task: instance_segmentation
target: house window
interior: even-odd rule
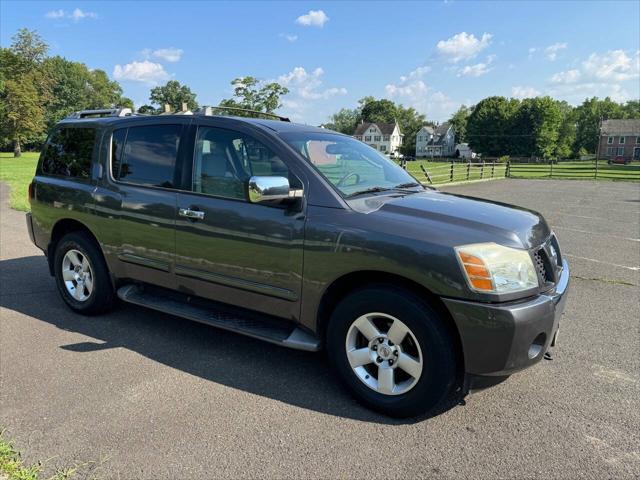
[[[370,128],[369,132],[371,133],[375,133],[376,129],[374,128]]]
[[[386,149],[386,145],[380,145],[380,151],[385,152],[387,148]]]
[[[608,145],[609,144],[612,144],[614,139],[614,137],[613,136],[609,136],[607,140]]]
[[[390,136],[389,135],[385,135],[383,139],[385,140],[383,141],[388,141],[390,140]]]
[[[374,141],[379,142],[381,140],[381,136],[377,135],[375,136],[374,137]]]
[[[423,137],[422,136],[418,136],[418,141],[423,141]]]
[[[618,156],[623,156],[624,154],[624,147],[620,147],[616,150],[618,150]]]
[[[365,140],[366,142],[370,142],[371,140],[371,136],[365,136]]]
[[[636,138],[636,144],[640,144],[640,136],[639,136],[637,137]]]
[[[619,139],[619,144],[625,144],[625,142],[626,138],[624,136],[620,136]]]
[[[616,148],[608,147],[607,150],[607,155],[610,156],[615,154]]]

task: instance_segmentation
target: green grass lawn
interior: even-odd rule
[[[17,210],[24,211],[29,211],[30,207],[28,200],[28,186],[34,175],[39,155],[37,152],[24,152],[20,158],[14,158],[12,153],[0,153],[0,181],[7,183],[11,187],[10,202],[11,207]]]
[[[591,180],[595,179],[595,161],[564,161],[553,165],[553,172],[548,164],[511,164],[511,178],[537,179],[580,179]],[[434,184],[447,183],[451,181],[451,162],[417,160],[407,162],[407,171],[424,183],[428,183],[421,167],[422,166],[428,171]],[[635,161],[627,165],[608,165],[606,161],[602,160],[598,162],[598,173],[597,180],[640,181],[640,162]],[[491,167],[486,166],[482,169],[478,166],[467,167],[465,162],[455,162],[454,168],[453,182],[491,178]],[[494,176],[499,178],[505,176],[506,164],[496,164],[494,168]]]

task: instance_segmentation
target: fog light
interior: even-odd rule
[[[528,355],[531,360],[539,356],[543,349],[546,342],[546,333],[540,333],[534,340],[531,345],[528,351]]]

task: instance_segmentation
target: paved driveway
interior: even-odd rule
[[[601,182],[506,180],[448,188],[454,192],[519,204],[543,212],[558,234],[564,253],[572,265],[573,283],[555,359],[540,364],[491,389],[468,397],[466,403],[430,420],[394,421],[357,406],[334,380],[321,355],[293,351],[129,305],[97,319],[73,315],[60,301],[42,255],[29,241],[22,214],[6,208],[6,191],[2,192],[0,247],[0,425],[25,453],[27,462],[47,459],[46,468],[96,461],[84,469],[105,478],[302,477],[414,478],[418,476],[492,478],[571,478],[638,477],[640,473],[640,375],[639,344],[640,188],[639,184]]]

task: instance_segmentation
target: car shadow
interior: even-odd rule
[[[112,348],[126,348],[160,363],[207,380],[310,410],[361,421],[394,425],[420,422],[430,417],[424,416],[411,419],[397,420],[376,413],[358,404],[342,387],[329,369],[324,354],[292,350],[212,327],[129,304],[122,303],[111,313],[96,317],[87,317],[76,314],[69,310],[59,296],[53,278],[48,275],[48,267],[42,255],[0,261],[0,305],[9,310],[19,312],[67,331],[79,333],[96,340],[59,346],[63,349],[81,355]],[[459,403],[455,398],[430,416],[437,416]]]

